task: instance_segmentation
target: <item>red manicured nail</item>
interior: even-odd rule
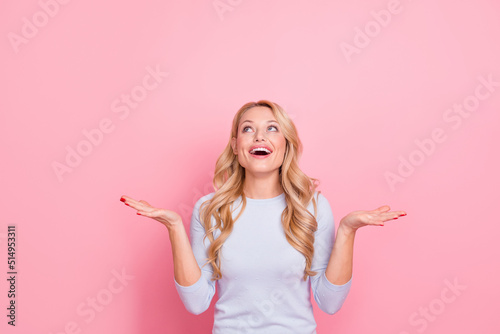
[[[137,213],[137,215],[142,215],[139,213]]]
[[[130,206],[129,204],[125,203],[124,202],[125,205]]]
[[[396,219],[398,219],[398,217],[393,218]]]
[[[122,198],[120,198],[120,201],[125,202],[125,200],[122,196]]]

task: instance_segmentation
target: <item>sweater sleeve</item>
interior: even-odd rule
[[[314,276],[310,276],[311,280],[311,287],[314,298],[320,309],[329,314],[333,314],[340,310],[347,296],[351,286],[352,276],[349,281],[342,285],[337,285],[330,282],[326,277],[325,273],[330,257],[332,251],[335,238],[335,227],[333,215],[329,202],[321,193],[318,193],[318,199],[317,203],[318,207],[318,229],[315,234],[314,250],[315,249],[311,270],[318,273]]]
[[[205,229],[200,220],[200,206],[207,197],[205,196],[198,200],[193,209],[190,226],[190,236],[191,246],[198,265],[201,270],[201,275],[198,281],[189,286],[182,286],[174,279],[176,289],[186,309],[191,313],[197,315],[202,313],[207,310],[215,293],[215,281],[211,281],[213,270],[212,265],[208,264],[202,267],[206,261],[208,247],[210,242],[208,238],[203,241]]]

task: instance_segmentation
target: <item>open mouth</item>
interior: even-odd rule
[[[268,155],[272,153],[271,151],[265,148],[256,148],[252,150],[249,153],[256,156],[264,156]]]

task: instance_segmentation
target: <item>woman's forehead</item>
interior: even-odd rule
[[[257,107],[253,107],[244,112],[240,120],[240,124],[241,124],[246,121],[252,122],[257,121],[277,121],[272,112],[270,108],[264,107],[259,106]]]

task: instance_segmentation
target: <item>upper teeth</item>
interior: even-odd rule
[[[250,152],[251,154],[257,151],[264,151],[270,154],[272,152],[267,149],[262,147],[258,147],[260,148],[255,148]]]

